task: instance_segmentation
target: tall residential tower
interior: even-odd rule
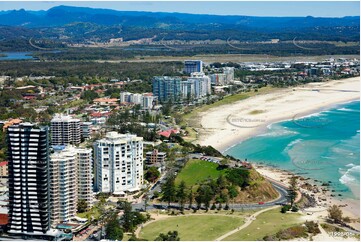
[[[7,145],[8,143],[9,173],[9,220],[8,229],[9,233],[15,234],[32,236],[39,235],[46,235],[50,228],[50,221],[49,204],[50,200],[49,189],[49,161],[48,128],[44,127],[38,127],[29,123],[20,123],[22,124],[13,125],[8,128]]]
[[[51,144],[54,145],[66,145],[71,144],[76,145],[80,143],[81,141],[81,131],[80,120],[74,118],[70,116],[60,114],[56,114],[51,121]]]
[[[126,191],[131,191],[139,189],[143,182],[143,138],[135,135],[124,134],[120,134],[116,132],[109,132],[104,139],[96,141],[94,145],[96,172],[95,182],[96,189],[100,192],[120,194]]]

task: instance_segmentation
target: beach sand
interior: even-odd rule
[[[198,115],[200,117],[201,128],[196,130],[199,132],[198,140],[194,142],[203,145],[210,145],[223,152],[228,148],[256,135],[265,132],[268,125],[279,121],[295,119],[324,110],[326,110],[335,105],[355,100],[359,100],[360,96],[360,77],[316,83],[312,83],[296,87],[277,90],[271,93],[259,95],[227,105],[224,105],[210,109]],[[360,211],[360,200],[355,200],[332,197],[330,192],[317,192],[312,195],[316,198],[318,205],[314,210],[311,215],[305,215],[306,219],[318,218],[327,218],[327,209],[332,203],[340,206],[345,216],[359,220],[351,225],[355,228],[360,229],[359,217]],[[271,167],[259,166],[256,168],[262,175],[288,185],[289,178],[293,175],[292,173]],[[317,186],[321,190],[320,184],[316,184],[309,180],[302,180],[301,184],[307,182]],[[310,194],[308,190],[301,191]]]
[[[276,122],[297,118],[329,108],[334,105],[341,103],[360,99],[360,77],[345,79],[325,82],[313,83],[291,88],[279,89],[267,94],[258,95],[230,104],[224,105],[210,109],[205,112],[199,113],[201,128],[197,128],[198,138],[195,142],[201,145],[210,145],[223,152],[231,146],[256,135],[264,132],[269,124]]]

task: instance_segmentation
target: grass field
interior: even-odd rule
[[[257,54],[196,54],[198,55],[188,56],[139,56],[133,59],[121,60],[102,60],[97,62],[148,62],[163,62],[168,61],[172,62],[177,61],[182,61],[190,59],[199,59],[206,63],[221,62],[264,62],[287,61],[321,61],[330,57],[329,55],[318,55],[286,56],[277,56]],[[333,58],[359,58],[359,55],[333,55]],[[359,42],[350,42],[353,43],[347,45],[357,45]],[[335,42],[338,46],[343,45],[339,42]]]
[[[302,222],[300,219],[301,214],[284,214],[280,212],[280,207],[272,210],[265,212],[256,217],[256,220],[252,222],[249,226],[242,230],[232,235],[231,235],[224,239],[226,241],[253,241],[262,240],[264,236],[274,234],[278,232],[279,230],[291,227],[297,224],[301,224]]]
[[[244,223],[244,219],[240,217],[225,215],[192,215],[188,216],[171,217],[166,219],[160,220],[149,224],[142,229],[139,235],[140,238],[149,240],[153,240],[161,233],[166,233],[174,230],[178,231],[180,239],[183,241],[185,240],[192,241],[196,240],[200,241],[205,240],[214,240],[231,230],[235,229],[240,226]]]
[[[218,165],[214,163],[206,161],[195,159],[193,159],[188,161],[186,165],[179,173],[176,178],[175,183],[178,184],[183,180],[185,182],[188,187],[205,180],[209,178],[214,179],[218,178],[220,175],[225,173],[225,170],[217,170]]]

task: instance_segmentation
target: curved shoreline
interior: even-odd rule
[[[308,116],[318,114],[335,108],[338,106],[343,105],[349,103],[360,101],[360,99],[351,99],[353,100],[344,101],[339,103],[331,104],[327,106],[308,111],[303,113],[299,113],[297,119],[304,118]],[[265,124],[265,127],[262,128],[262,131],[256,133],[250,137],[249,137],[245,139],[243,138],[237,142],[229,146],[224,149],[220,150],[219,151],[223,154],[233,147],[238,145],[244,141],[253,137],[256,137],[257,135],[266,133],[271,125],[283,122],[295,120],[292,118],[290,119],[284,119]]]
[[[198,129],[199,137],[196,143],[203,145],[211,145],[222,153],[248,139],[263,133],[267,132],[268,126],[277,123],[292,119],[296,116],[300,118],[310,115],[316,114],[346,103],[360,100],[360,77],[351,78],[320,83],[311,83],[300,87],[277,90],[271,93],[254,96],[234,103],[212,108],[200,114],[202,128]],[[341,201],[333,197],[326,195],[328,201],[334,204],[342,205],[347,204],[348,206],[343,209],[346,215],[355,218],[359,218],[359,199],[350,199]],[[226,121],[230,114],[238,118],[239,116],[241,121],[251,120],[264,120],[264,122],[258,123],[254,128],[251,123],[247,129],[244,124],[236,126]],[[279,169],[265,167],[262,173],[267,176],[281,179],[276,179],[283,183],[282,173]],[[325,211],[323,216],[328,215]],[[355,227],[359,227],[359,222]]]
[[[360,77],[355,77],[346,79],[317,83],[310,83],[301,87],[289,88],[251,97],[234,103],[212,108],[200,114],[201,119],[200,121],[202,128],[198,129],[199,136],[195,143],[202,145],[210,145],[223,153],[232,146],[236,145],[245,140],[265,132],[268,125],[292,119],[296,115],[301,117],[326,110],[343,103],[355,101],[360,99]],[[231,114],[237,123],[231,123],[227,120]]]

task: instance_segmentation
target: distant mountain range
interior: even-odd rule
[[[98,9],[82,7],[58,6],[45,11],[27,11],[23,9],[19,10],[3,11],[0,12],[0,21],[1,25],[34,27],[57,27],[76,22],[89,22],[106,26],[113,25],[155,27],[168,26],[168,28],[184,25],[185,26],[195,24],[207,25],[217,27],[217,25],[263,29],[265,28],[272,29],[297,29],[313,27],[350,26],[359,26],[360,20],[359,16],[338,18],[293,17],[262,17],[240,16],[228,16],[197,14],[174,13],[154,12],[126,11],[119,11],[107,9]]]
[[[126,11],[119,11],[107,9],[99,9],[80,7],[58,6],[45,11],[28,11],[23,9],[19,10],[0,11],[0,39],[27,38],[42,38],[65,41],[81,42],[88,40],[106,41],[110,38],[136,39],[157,36],[157,39],[179,39],[183,40],[226,39],[232,36],[240,40],[251,41],[266,40],[272,38],[278,38],[282,40],[293,39],[296,35],[299,40],[327,40],[358,41],[360,30],[360,16],[351,16],[340,18],[298,17],[263,17],[241,16],[227,16],[196,14],[154,12]]]

